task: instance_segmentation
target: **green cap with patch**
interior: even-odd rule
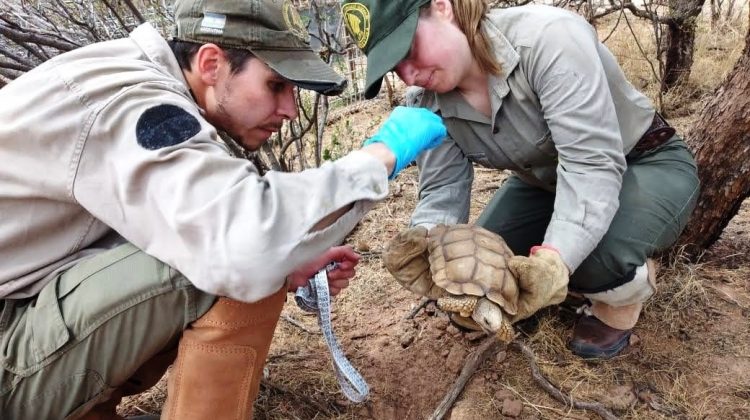
[[[409,52],[416,29],[420,7],[430,2],[430,0],[409,0],[393,1],[363,0],[355,1],[343,0],[342,5],[342,12],[345,25],[349,33],[354,38],[359,48],[367,55],[367,70],[365,92],[365,97],[369,99],[375,97],[379,92],[384,75],[395,67]]]
[[[346,86],[346,80],[338,74],[311,49],[308,32],[296,8],[290,0],[177,0],[174,7],[175,17],[175,30],[172,38],[179,40],[202,43],[213,43],[225,48],[247,49],[287,80],[302,88],[316,91],[328,95],[339,95]]]

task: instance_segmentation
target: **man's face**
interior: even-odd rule
[[[279,131],[284,120],[296,118],[297,111],[294,95],[294,85],[284,79],[259,59],[251,58],[238,73],[231,74],[228,61],[220,66],[212,94],[208,96],[206,104],[206,117],[213,124],[227,133],[249,150],[256,150],[269,139],[272,134]]]

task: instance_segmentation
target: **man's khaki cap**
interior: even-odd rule
[[[328,95],[339,95],[346,86],[346,80],[338,74],[310,48],[309,35],[296,8],[290,0],[176,0],[175,5],[175,28],[174,39],[200,43],[213,43],[225,48],[247,49],[287,80],[302,88],[316,91]]]
[[[359,48],[367,55],[367,68],[365,92],[365,97],[369,99],[377,96],[381,86],[382,79],[387,72],[392,70],[409,52],[417,26],[420,8],[431,0],[358,0],[354,1],[344,0],[342,4],[342,11],[345,25],[349,33],[354,38]]]

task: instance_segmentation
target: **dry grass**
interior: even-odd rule
[[[703,108],[704,104],[715,88],[728,74],[734,66],[744,46],[747,23],[745,19],[729,23],[723,22],[713,29],[705,15],[700,15],[697,26],[694,53],[694,60],[689,82],[669,92],[662,97],[663,108],[680,129],[684,131],[692,121],[692,116]],[[627,13],[630,27],[623,16],[617,24],[618,16],[613,15],[599,23],[597,29],[602,39],[610,35],[605,43],[617,58],[629,80],[641,91],[658,104],[660,83],[658,78],[659,64],[656,58],[656,45],[653,27]],[[618,28],[612,33],[614,27]]]

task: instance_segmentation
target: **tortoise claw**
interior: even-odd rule
[[[506,344],[511,342],[515,337],[515,331],[510,323],[506,318],[502,324],[500,329],[494,333],[497,339]]]

